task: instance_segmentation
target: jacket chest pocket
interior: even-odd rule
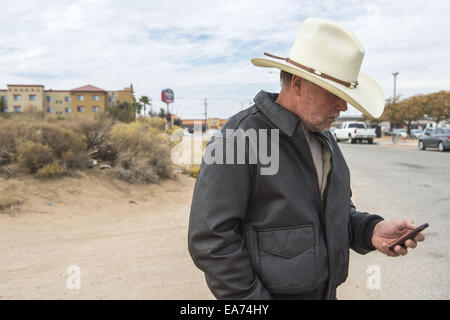
[[[289,294],[308,293],[314,291],[316,284],[316,263],[315,240],[314,229],[312,225],[303,225],[295,227],[258,230],[256,243],[257,247],[256,252],[252,252],[253,263],[257,265],[256,269],[264,286],[272,293],[277,294]]]

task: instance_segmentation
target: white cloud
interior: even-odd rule
[[[0,67],[1,88],[8,83],[43,83],[47,88],[68,89],[89,83],[107,89],[118,89],[133,83],[137,96],[148,95],[153,99],[156,109],[166,106],[160,101],[160,89],[171,87],[175,92],[175,108],[182,117],[201,117],[204,111],[203,98],[208,97],[208,113],[212,116],[228,117],[243,106],[261,89],[278,91],[278,76],[267,69],[255,68],[248,60],[267,51],[286,56],[301,24],[307,16],[315,16],[336,21],[353,30],[365,47],[366,54],[362,69],[378,81],[388,96],[392,95],[393,79],[391,72],[398,71],[397,91],[404,96],[446,89],[450,87],[450,68],[447,60],[450,52],[449,27],[445,14],[450,7],[446,1],[346,1],[330,0],[321,2],[288,0],[276,1],[135,1],[103,0],[61,1],[43,0],[34,3],[22,0],[3,0],[0,24],[0,52],[2,59]]]

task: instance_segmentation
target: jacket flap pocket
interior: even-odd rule
[[[258,230],[258,243],[260,251],[271,254],[287,258],[291,258],[300,254],[315,244],[314,230],[312,225],[305,225],[301,226],[285,228]]]

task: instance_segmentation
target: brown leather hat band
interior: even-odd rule
[[[264,55],[277,59],[283,60],[291,64],[304,70],[319,76],[335,82],[339,84],[343,85],[349,88],[356,88],[358,84],[358,81],[350,83],[348,82],[343,81],[316,70],[312,68],[307,67],[294,61],[291,59],[277,56],[264,52]]]

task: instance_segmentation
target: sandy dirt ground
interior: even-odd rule
[[[66,177],[60,180],[43,181],[28,177],[5,180],[0,177],[0,190],[16,196],[22,203],[18,206],[4,208],[0,213],[0,299],[214,299],[206,285],[203,275],[193,264],[187,250],[187,229],[191,199],[195,180],[179,174],[175,180],[167,180],[158,185],[138,186],[92,174],[83,173],[77,178]],[[73,271],[67,268],[73,265],[78,266],[80,271],[80,289],[68,289],[76,284]]]
[[[187,249],[187,234],[190,206],[195,179],[182,175],[157,185],[133,185],[117,180],[106,178],[103,171],[94,170],[72,177],[49,181],[38,180],[28,176],[7,180],[0,178],[0,201],[4,195],[21,204],[8,206],[0,211],[0,299],[214,299],[206,285],[203,273],[194,266]],[[449,234],[447,224],[448,203],[443,193],[425,193],[424,186],[432,186],[441,191],[448,186],[448,168],[445,154],[401,148],[387,148],[383,146],[353,145],[343,143],[342,148],[352,169],[353,199],[358,207],[393,218],[404,212],[418,221],[431,223],[445,245],[448,241],[444,238]],[[393,259],[377,253],[361,256],[352,252],[349,279],[338,290],[338,299],[409,299],[426,298],[437,299],[448,298],[448,267],[445,251],[429,232],[431,241],[406,258]],[[370,290],[366,288],[367,268],[371,265],[379,266],[383,272],[382,290]],[[69,289],[66,283],[72,284],[73,274],[66,272],[72,264],[80,268],[80,289]],[[433,216],[427,214],[429,203],[433,203]],[[423,164],[423,169],[411,170],[411,166],[420,167],[416,163]],[[367,159],[370,159],[371,170],[367,171]],[[431,202],[423,201],[423,195]]]

